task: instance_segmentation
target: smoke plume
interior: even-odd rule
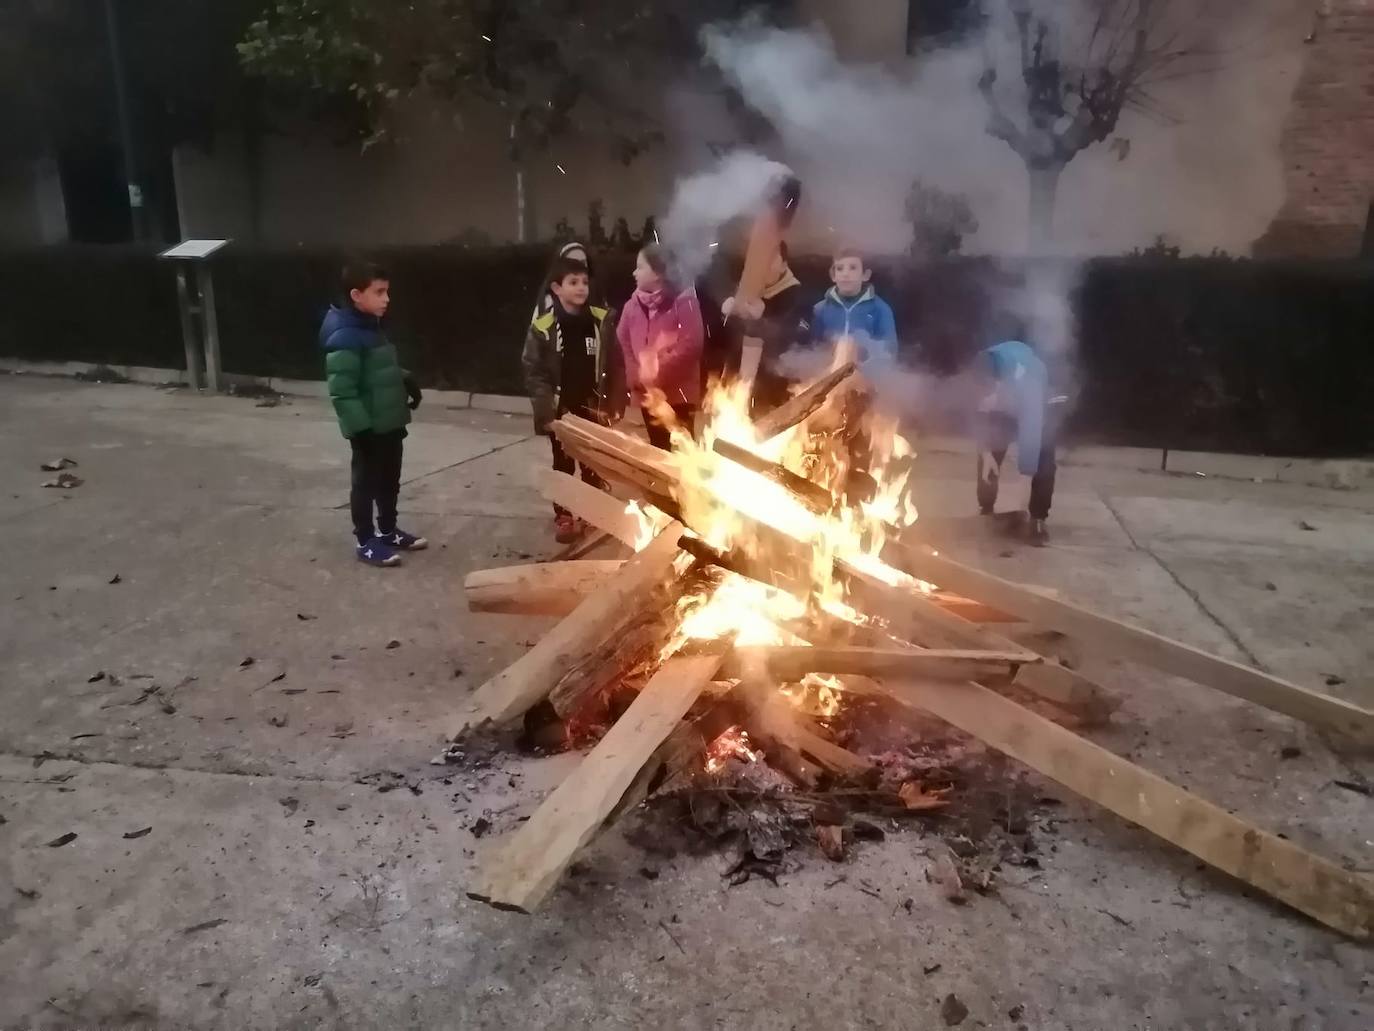
[[[748,150],[739,150],[726,155],[713,167],[679,181],[663,224],[671,269],[675,280],[685,283],[693,282],[707,267],[722,230],[730,221],[760,211],[779,180],[789,175],[791,170],[785,165]]]

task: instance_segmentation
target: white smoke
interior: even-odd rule
[[[978,54],[966,48],[938,54],[903,77],[877,65],[841,63],[828,37],[814,32],[745,25],[708,27],[701,36],[707,57],[746,101],[773,126],[784,158],[795,167],[806,188],[799,229],[825,240],[858,244],[882,255],[904,252],[911,235],[903,220],[904,202],[915,177],[949,190],[961,191],[968,181],[969,166],[1002,145],[980,136],[986,116],[972,87],[979,74]]]
[[[728,154],[713,167],[678,181],[663,225],[672,276],[680,283],[691,283],[709,264],[723,228],[732,221],[746,215],[752,216],[762,209],[780,180],[792,173],[787,166],[750,150],[738,150]]]
[[[908,61],[879,63],[880,44],[870,40],[868,59],[842,59],[830,37],[821,30],[781,30],[752,22],[707,28],[701,38],[708,59],[775,132],[779,158],[795,168],[807,188],[798,233],[822,241],[855,243],[879,254],[902,253],[911,239],[903,207],[914,179],[967,198],[980,227],[964,249],[989,254],[1023,254],[1028,236],[1028,179],[1024,164],[1008,145],[988,134],[989,109],[977,85],[989,63],[998,71],[996,90],[1013,119],[1024,104],[1016,30],[1008,2],[988,1],[989,18],[981,35]],[[1181,242],[1188,251],[1244,253],[1275,216],[1285,196],[1279,138],[1302,57],[1302,39],[1311,20],[1311,0],[1175,0],[1167,8],[1178,46],[1191,46],[1199,57],[1163,70],[1147,87],[1147,98],[1123,113],[1115,138],[1079,153],[1064,172],[1055,219],[1055,251],[1072,255],[1119,254],[1151,243],[1159,234]],[[1055,29],[1050,41],[1070,62],[1085,55],[1102,0],[1039,0],[1031,9],[1049,13]],[[862,5],[847,5],[843,17],[863,18]]]

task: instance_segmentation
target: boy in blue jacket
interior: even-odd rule
[[[342,435],[348,440],[352,451],[350,505],[358,560],[379,568],[401,564],[400,551],[418,551],[428,546],[425,539],[400,529],[396,524],[404,439],[412,412],[422,401],[418,385],[400,365],[396,349],[384,335],[380,324],[389,307],[389,276],[384,268],[369,261],[353,261],[343,271],[343,303],[330,308],[319,330],[319,343],[325,355],[327,385]]]
[[[1030,478],[1028,541],[1038,547],[1048,543],[1047,521],[1051,506],[1057,470],[1056,445],[1059,428],[1069,395],[1052,390],[1050,370],[1033,347],[1015,338],[987,347],[976,357],[974,371],[981,397],[978,407],[978,427],[977,498],[982,514],[993,515],[998,493],[1001,465],[1012,442],[1016,442],[1018,472]]]
[[[861,253],[852,249],[842,249],[833,256],[831,271],[832,287],[814,308],[810,329],[812,342],[832,345],[843,338],[852,338],[855,342],[861,367],[870,374],[880,371],[882,367],[895,362],[897,357],[897,335],[892,308],[875,293],[870,281],[872,273]]]

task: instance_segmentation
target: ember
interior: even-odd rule
[[[755,763],[764,759],[764,752],[750,748],[749,734],[737,725],[729,728],[720,734],[706,749],[705,768],[707,773],[715,774],[721,772],[732,758],[749,763]]]

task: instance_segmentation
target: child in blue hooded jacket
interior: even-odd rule
[[[814,308],[810,328],[811,342],[832,345],[845,337],[855,341],[861,368],[871,375],[897,359],[897,335],[892,308],[877,295],[870,283],[872,272],[861,253],[852,249],[842,249],[833,256],[831,271],[832,287]]]
[[[1051,389],[1050,369],[1034,348],[1021,340],[1011,338],[982,350],[975,360],[974,373],[979,385],[978,428],[977,498],[982,514],[993,515],[999,487],[1000,469],[1012,441],[1016,443],[1018,472],[1031,478],[1027,535],[1031,544],[1042,546],[1049,542],[1046,525],[1052,501],[1057,471],[1056,445],[1059,427],[1069,396]]]

